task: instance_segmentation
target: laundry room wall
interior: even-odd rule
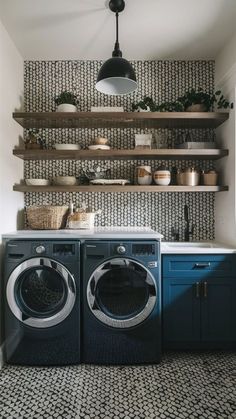
[[[22,176],[23,165],[21,161],[17,161],[12,155],[12,149],[17,142],[19,137],[23,135],[23,132],[19,125],[12,119],[11,115],[14,110],[20,108],[23,98],[23,60],[0,20],[0,60],[1,64],[0,79],[0,145],[1,149],[0,156],[0,255],[2,256],[2,251],[1,235],[7,232],[15,230],[19,224],[18,212],[23,209],[24,203],[23,195],[14,193],[11,186]],[[0,262],[1,286],[2,284],[2,257],[0,258]],[[1,352],[0,347],[0,366],[2,361]],[[0,346],[1,344],[1,332],[2,328],[0,328]]]
[[[214,91],[214,61],[138,61],[132,62],[135,69],[139,85],[138,91],[133,94],[125,96],[106,96],[96,91],[95,87],[96,77],[101,65],[101,61],[26,61],[24,69],[25,110],[29,112],[55,111],[54,97],[64,90],[72,91],[79,96],[79,111],[90,111],[91,106],[123,106],[125,111],[130,111],[132,107],[132,102],[137,102],[145,96],[150,96],[158,103],[174,100],[185,92],[189,87],[202,88],[209,93]],[[179,228],[183,240],[184,224],[183,210],[185,204],[189,204],[190,216],[195,226],[193,240],[200,240],[214,239],[214,208],[215,198],[213,193],[61,193],[47,193],[43,194],[25,193],[25,205],[40,204],[65,204],[72,200],[77,205],[83,201],[94,208],[102,210],[102,214],[96,218],[97,225],[106,226],[149,226],[163,233],[166,240],[172,240],[171,229],[176,224]],[[135,167],[141,164],[150,164],[153,170],[158,167],[163,165],[171,169],[175,167],[197,166],[202,169],[208,169],[213,167],[213,162],[209,161],[112,161],[68,161],[29,161],[24,163],[24,174],[26,178],[33,177],[41,177],[52,178],[54,174],[63,175],[75,175],[80,177],[80,182],[84,183],[83,170],[96,164],[105,165],[110,168],[112,177],[128,179],[135,182]],[[118,148],[129,149],[134,147],[134,134],[140,130],[128,129],[47,129],[39,131],[41,136],[45,141],[47,146],[52,149],[54,142],[69,142],[78,143],[85,148],[99,135],[107,137],[112,148]],[[153,142],[155,147],[156,134],[164,134],[164,142],[166,147],[173,147],[186,134],[188,130],[155,130],[153,134]],[[215,131],[210,129],[192,130],[193,140],[208,141],[215,138]]]

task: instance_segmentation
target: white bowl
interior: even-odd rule
[[[50,180],[46,179],[34,179],[28,178],[30,179],[25,179],[26,185],[31,186],[47,186],[51,184]]]
[[[55,185],[62,186],[72,186],[77,184],[77,180],[75,176],[57,176],[53,178],[53,182]]]
[[[55,149],[58,150],[80,150],[80,146],[77,144],[67,143],[69,144],[61,144],[58,143],[54,144]]]
[[[88,148],[90,150],[110,150],[110,146],[106,145],[98,144],[94,145],[89,145]]]

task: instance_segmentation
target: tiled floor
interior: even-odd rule
[[[216,352],[212,353],[171,353],[164,355],[161,365],[121,367],[110,367],[86,365],[65,367],[43,368],[5,366],[0,373],[0,418],[9,419],[27,418],[54,419],[70,419],[74,418],[95,419],[146,419],[157,418],[166,419],[183,418],[231,419],[236,418],[236,354],[227,352]]]

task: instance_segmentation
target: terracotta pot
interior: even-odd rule
[[[185,111],[190,112],[206,112],[207,110],[205,105],[203,104],[193,104],[185,109],[187,110]]]

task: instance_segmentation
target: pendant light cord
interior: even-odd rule
[[[116,12],[116,43],[119,44],[119,33],[118,22],[119,14],[120,13]]]
[[[119,46],[119,19],[118,21],[119,17],[119,13],[117,11],[116,14],[116,40],[114,48],[112,55],[112,57],[122,57],[122,53]]]

